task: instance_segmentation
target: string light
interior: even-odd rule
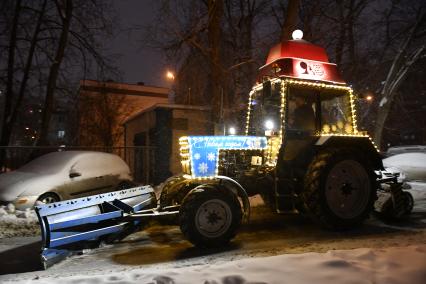
[[[194,176],[195,171],[194,167],[194,163],[191,162],[191,148],[189,144],[189,136],[184,136],[179,138],[180,152],[182,169],[187,179],[202,180],[210,180],[216,178],[219,174],[219,162],[220,158],[216,159],[215,170],[215,174],[212,176]],[[255,147],[247,149],[247,148],[218,149],[218,154],[217,152],[218,157],[225,151],[237,151],[241,152],[258,151],[264,151],[266,147]]]
[[[281,85],[281,92],[280,119],[282,124],[279,128],[278,136],[272,136],[268,138],[266,150],[262,148],[256,149],[231,149],[233,150],[242,151],[263,150],[266,157],[266,165],[271,166],[275,166],[280,148],[284,139],[285,139],[283,130],[285,123],[286,99],[286,94],[289,87],[296,86],[306,87],[311,89],[324,90],[334,90],[347,92],[349,96],[351,117],[352,119],[352,133],[326,133],[323,131],[318,132],[316,136],[321,136],[356,137],[368,137],[375,149],[379,152],[379,150],[372,139],[367,133],[358,131],[357,124],[357,118],[355,104],[355,98],[352,87],[344,85],[340,85],[321,82],[313,82],[299,79],[279,78],[272,78],[268,80],[273,84],[277,83]],[[185,173],[190,174],[185,177],[198,180],[214,179],[216,176],[202,177],[196,177],[193,175],[194,171],[193,166],[190,160],[190,149],[188,141],[188,137],[182,137],[179,139],[180,149],[180,154],[182,158],[182,163]],[[252,111],[253,97],[255,93],[262,90],[264,84],[258,83],[252,89],[249,94],[246,120],[245,135],[249,135],[250,117]],[[219,160],[217,158],[215,175],[218,176],[219,164],[218,166]],[[219,150],[219,155],[221,151]]]

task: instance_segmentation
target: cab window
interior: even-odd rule
[[[281,125],[281,84],[279,81],[268,86],[264,86],[264,88],[255,92],[252,96],[252,99],[250,107],[250,112],[248,134],[258,136],[264,136],[266,130],[280,131]]]
[[[289,130],[293,130],[311,132],[317,130],[317,117],[319,113],[317,105],[318,91],[310,89],[304,89],[300,88],[290,87],[288,91],[288,108],[287,125]]]
[[[322,127],[321,132],[324,133],[348,134],[353,133],[353,127],[351,107],[349,94],[345,91],[331,91],[327,90],[321,92],[321,121]]]

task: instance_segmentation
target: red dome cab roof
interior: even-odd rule
[[[295,78],[309,80],[340,84],[345,84],[337,68],[336,64],[330,63],[325,49],[320,46],[312,44],[304,40],[289,40],[278,44],[270,49],[265,65],[260,68],[259,73],[258,82],[262,82],[264,76],[274,76]]]
[[[266,65],[267,65],[279,59],[284,58],[298,58],[311,60],[323,62],[329,62],[327,54],[324,48],[310,43],[304,40],[290,40],[278,44],[271,48],[266,61]]]

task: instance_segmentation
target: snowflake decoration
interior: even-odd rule
[[[198,167],[199,172],[203,174],[207,173],[208,169],[208,167],[207,163],[203,163],[205,162],[201,163]]]
[[[194,159],[199,160],[201,157],[202,156],[198,153],[195,153],[194,155]]]
[[[215,154],[211,152],[212,153],[208,153],[207,158],[209,161],[214,161],[215,159]]]

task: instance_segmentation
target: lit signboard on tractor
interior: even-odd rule
[[[192,169],[191,170],[193,177],[214,177],[217,173],[219,157],[219,150],[262,150],[266,148],[267,144],[266,137],[244,136],[187,136]]]
[[[324,68],[323,64],[324,63],[307,60],[302,60],[294,59],[293,62],[293,71],[296,76],[300,78],[306,79],[317,80],[321,80],[325,78],[326,76],[325,68]]]

